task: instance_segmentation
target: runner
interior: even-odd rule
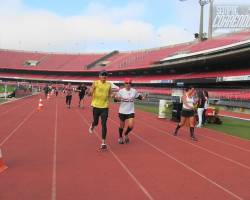
[[[54,90],[56,96],[58,96],[58,92],[59,93],[57,86]]]
[[[108,75],[108,72],[104,70],[99,73],[99,80],[93,82],[92,86],[88,94],[92,96],[92,100],[91,105],[93,108],[93,121],[90,126],[89,131],[92,134],[95,127],[96,126],[98,125],[99,117],[101,117],[102,129],[102,140],[101,149],[107,149],[106,141],[107,129],[107,125],[106,125],[108,117],[108,110],[109,112],[108,106],[109,102],[109,98],[111,95],[111,83],[106,80]]]
[[[120,144],[129,143],[129,141],[130,141],[128,136],[129,134],[132,130],[134,126],[134,120],[135,114],[134,103],[135,99],[137,99],[141,100],[145,98],[135,90],[137,89],[131,88],[132,80],[133,79],[127,78],[124,83],[125,83],[125,88],[119,90],[117,94],[115,96],[115,101],[120,101],[119,114],[120,123],[119,130],[119,136],[118,143]],[[124,134],[125,136],[125,140],[123,140],[123,132],[125,125],[125,121],[128,120],[128,126]]]
[[[181,113],[181,120],[178,124],[175,130],[174,135],[175,136],[177,136],[178,131],[183,125],[187,124],[190,130],[190,135],[192,140],[197,141],[197,140],[194,134],[195,121],[195,117],[194,104],[195,103],[194,99],[195,89],[192,87],[188,88],[187,87],[186,91],[182,97],[183,107]]]
[[[48,85],[49,84],[46,84],[43,90],[44,90],[45,99],[49,98],[48,97],[48,92],[49,94],[50,89]]]
[[[64,91],[65,89],[66,99],[66,104],[69,109],[71,106],[72,95],[73,91],[73,86],[72,88],[71,83],[67,83],[69,84],[65,87]]]
[[[79,92],[79,105],[77,106],[81,107],[81,101],[82,103],[82,107],[84,107],[84,97],[86,92],[88,88],[86,87],[84,83],[80,84],[82,85],[79,85],[76,91]]]

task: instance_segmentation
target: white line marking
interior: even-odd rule
[[[217,142],[220,143],[234,147],[243,151],[250,152],[250,149],[244,148],[234,144],[228,142],[224,142],[220,140],[216,139],[206,135],[199,134],[200,137],[204,137]],[[204,128],[206,129],[210,131],[210,132],[214,131],[215,133],[215,130],[213,130],[203,127],[204,130]],[[236,137],[238,139],[242,139],[237,137]],[[220,132],[218,133],[223,133],[221,132]],[[146,122],[145,119],[144,121]],[[234,135],[233,137],[235,137]]]
[[[166,156],[175,161],[181,165],[185,168],[189,170],[206,180],[215,186],[219,188],[225,192],[236,198],[237,199],[242,200],[244,199],[240,197],[234,193],[222,186],[217,183],[204,175],[200,173],[191,167],[177,159],[164,151],[155,146],[146,140],[135,134],[133,135],[136,137],[153,148],[161,153]]]
[[[33,94],[35,95],[30,95],[20,98],[13,100],[2,103],[0,103],[0,106],[6,104],[14,102],[27,98],[38,95],[39,94]]]
[[[215,129],[211,129],[204,127],[203,128],[208,130],[209,130],[209,131],[214,133],[218,133],[222,135],[225,135],[227,137],[231,137],[235,139],[249,143],[250,143],[250,140],[238,137],[239,136],[236,136],[228,134],[218,131],[214,130]],[[140,110],[137,112],[140,113],[143,115],[147,114],[148,113]],[[156,114],[155,116],[157,116]]]
[[[112,153],[113,156],[118,162],[122,167],[129,175],[133,180],[139,187],[150,200],[154,200],[154,199],[147,190],[139,181],[132,173],[127,167],[118,157],[111,149],[112,148],[109,148],[111,153]]]
[[[206,135],[200,135],[202,134],[198,135],[201,137],[208,138],[209,139],[217,142],[220,143],[230,146],[231,146],[238,149],[243,151],[250,152],[250,150],[249,149],[243,148],[233,144],[219,140]]]
[[[248,142],[250,143],[250,140],[238,137],[239,136],[236,136],[224,133],[213,129],[208,129],[210,128],[202,127],[205,129],[209,130],[211,132],[218,133],[224,135],[228,137],[232,137],[233,138],[241,141]]]
[[[23,105],[28,103],[30,101],[25,102],[27,101],[24,102],[20,104],[17,104],[17,105],[4,112],[1,113],[0,116],[1,117],[6,114],[13,110],[15,110],[15,109],[20,107],[23,106]]]
[[[185,168],[191,171],[201,177],[209,182],[222,190],[227,193],[236,198],[237,199],[242,200],[244,199],[240,197],[229,190],[220,185],[214,181],[210,179],[204,175],[200,173],[191,167],[174,157],[149,142],[145,139],[135,134],[133,135],[138,138],[140,140],[146,144],[150,146],[164,155],[175,161],[181,165]],[[118,125],[120,125],[117,122],[112,119],[109,119],[114,123]]]
[[[52,194],[51,198],[52,200],[56,200],[56,174],[57,164],[56,166],[57,162],[57,142],[58,126],[58,104],[56,99],[56,104],[55,121],[54,137],[54,141],[53,158],[53,162],[52,179],[52,189],[51,187]]]
[[[173,136],[169,133],[167,133],[164,131],[160,129],[147,124],[143,124],[153,129],[157,130],[157,131],[169,136],[169,137],[173,137],[178,140],[193,146],[209,153],[223,159],[233,163],[249,170],[250,170],[250,167],[237,161],[233,160],[229,158],[219,154],[207,149],[193,143],[186,141],[185,140],[175,136]],[[140,121],[139,123],[141,123]]]
[[[140,182],[133,174],[128,168],[118,157],[112,150],[110,146],[109,148],[109,152],[110,151],[112,155],[117,161],[121,166],[127,173],[138,186],[148,198],[148,199],[153,200],[155,199],[150,195],[150,193],[148,191]],[[78,112],[80,111],[77,111],[77,112],[84,121],[87,126],[89,125],[89,124],[85,118]],[[100,141],[101,141],[101,139],[99,135],[97,134],[95,134]],[[96,132],[95,129],[94,132]]]
[[[33,110],[28,116],[24,118],[25,119],[21,121],[16,128],[12,131],[11,132],[0,144],[0,146],[4,145],[5,141],[6,143],[7,141],[11,136],[15,134],[15,133],[28,119],[34,114],[36,110]]]
[[[246,121],[250,121],[250,119],[248,118],[243,118],[229,115],[224,115],[220,114],[219,116],[231,118],[238,119]]]

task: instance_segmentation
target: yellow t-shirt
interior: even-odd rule
[[[93,96],[91,104],[91,106],[98,108],[108,108],[109,96],[109,90],[111,90],[111,83],[107,82],[103,83],[99,80],[98,81],[94,81],[94,83],[93,83],[95,88],[93,92]]]

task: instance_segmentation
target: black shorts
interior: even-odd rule
[[[125,121],[127,119],[136,117],[135,116],[135,114],[133,113],[129,114],[125,114],[119,113],[119,118],[121,121]]]
[[[79,99],[82,100],[84,98],[85,94],[79,94]]]
[[[183,109],[181,112],[181,116],[184,117],[193,117],[194,115],[194,110],[189,110]]]

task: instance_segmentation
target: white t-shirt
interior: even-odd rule
[[[119,109],[119,113],[124,114],[130,114],[135,112],[134,109],[134,101],[139,95],[139,94],[135,89],[131,88],[129,89],[131,90],[126,90],[126,88],[124,88],[119,90],[117,95],[120,99],[121,97],[121,101]]]
[[[194,107],[194,98],[192,97],[188,97],[188,95],[186,95],[186,103],[187,104],[183,103],[183,108],[188,110],[192,110],[190,109]],[[189,106],[186,106],[187,105]]]

